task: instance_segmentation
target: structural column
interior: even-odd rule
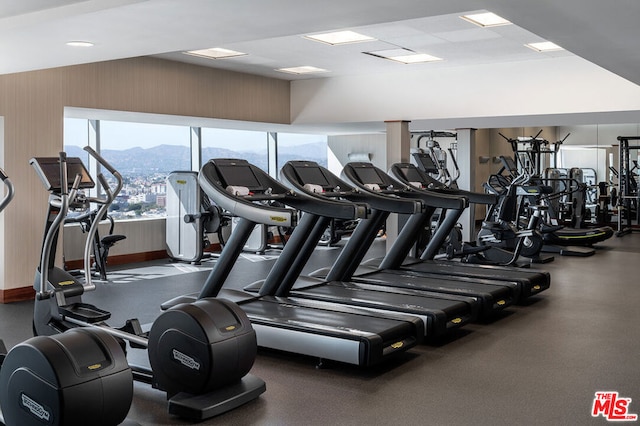
[[[385,171],[389,169],[392,164],[399,162],[409,162],[410,154],[410,140],[409,121],[386,121],[386,158]],[[391,214],[387,220],[386,229],[386,248],[388,250],[396,239],[400,228],[397,214]]]
[[[460,170],[460,176],[457,182],[460,188],[466,190],[475,191],[476,177],[476,164],[477,160],[475,138],[476,129],[457,129],[457,160]],[[475,207],[473,206],[465,210],[459,220],[462,227],[463,241],[468,241],[475,240]]]

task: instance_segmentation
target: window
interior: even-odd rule
[[[202,128],[202,151],[201,160],[203,164],[210,159],[215,158],[235,158],[244,159],[268,173],[267,132],[224,129],[206,128]]]
[[[111,207],[113,217],[117,219],[126,218],[149,218],[165,216],[166,192],[166,178],[170,172],[177,170],[191,170],[190,131],[189,126],[180,126],[153,124],[109,121],[100,121],[99,130],[100,154],[122,174],[124,182],[123,188]]]
[[[287,161],[296,160],[309,160],[314,161],[324,167],[327,167],[327,155],[328,151],[327,136],[323,135],[300,134],[284,133],[277,133],[278,157],[278,167],[282,167]]]
[[[118,219],[166,217],[166,177],[173,171],[198,170],[201,165],[212,158],[242,158],[276,177],[280,167],[289,160],[312,160],[327,168],[328,145],[326,135],[317,135],[211,128],[190,127],[186,125],[172,125],[72,118],[64,119],[64,149],[70,157],[80,157],[89,168],[89,156],[82,148],[88,145],[93,147],[123,175],[123,188],[111,207],[111,216]],[[115,183],[109,173],[103,171],[110,184]],[[96,171],[90,170],[95,178]],[[199,145],[201,152],[196,152]]]

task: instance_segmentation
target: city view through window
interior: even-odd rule
[[[124,181],[123,188],[111,207],[110,214],[116,219],[156,218],[166,216],[166,177],[173,171],[191,170],[191,142],[192,132],[191,127],[142,123],[102,121],[94,128],[87,119],[65,118],[64,148],[69,157],[80,157],[88,167],[88,155],[82,148],[92,140],[100,140],[100,154],[120,172]],[[212,158],[239,158],[244,159],[268,172],[269,157],[267,132],[205,128],[201,128],[202,163]],[[327,167],[327,138],[323,135],[277,133],[277,161],[278,167],[290,160],[313,160]],[[108,172],[103,171],[108,181],[113,184],[113,179]]]

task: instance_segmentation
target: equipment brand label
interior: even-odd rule
[[[636,421],[638,417],[637,414],[629,413],[629,406],[632,401],[632,398],[627,398],[619,397],[618,392],[606,391],[608,392],[596,392],[593,403],[591,415],[594,417],[602,416],[608,421]]]
[[[176,349],[173,349],[172,352],[174,359],[188,368],[196,370],[200,370],[200,363],[193,358],[181,352]]]
[[[40,419],[48,422],[50,418],[50,414],[45,408],[45,407],[35,401],[23,393],[21,393],[21,403],[24,408],[28,410],[31,414]]]

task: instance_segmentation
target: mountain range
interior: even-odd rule
[[[145,176],[156,174],[166,174],[176,170],[188,170],[190,166],[190,147],[175,145],[159,145],[148,149],[137,147],[121,150],[102,149],[101,154],[108,161],[124,176],[130,175]],[[279,147],[278,158],[279,164],[283,164],[287,161],[298,159],[304,159],[316,161],[326,166],[327,158],[327,147],[325,142],[318,142],[292,146]],[[266,170],[267,166],[267,158],[266,153],[236,151],[222,148],[208,147],[202,149],[203,159],[220,158],[239,158],[244,159],[257,166]],[[88,154],[79,146],[65,146],[68,157],[80,157],[85,162]]]

